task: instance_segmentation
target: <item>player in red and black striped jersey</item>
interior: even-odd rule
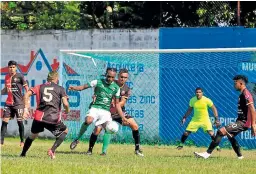
[[[32,88],[25,94],[24,98],[25,104],[25,108],[24,117],[26,118],[28,114],[28,106],[29,108],[28,101],[30,96],[36,95],[37,105],[36,110],[34,114],[34,118],[31,129],[31,135],[26,139],[21,156],[25,156],[27,151],[31,145],[33,141],[38,135],[39,133],[44,131],[44,127],[51,132],[55,137],[56,135],[56,140],[52,148],[48,150],[48,154],[53,160],[55,157],[55,151],[58,146],[62,143],[66,136],[68,132],[68,130],[61,120],[61,105],[62,101],[66,113],[70,112],[69,111],[68,96],[67,96],[64,88],[58,85],[58,73],[55,71],[48,73],[47,82],[46,83],[36,86]]]
[[[26,91],[28,91],[28,87],[23,75],[19,73],[16,72],[17,68],[17,62],[13,61],[9,61],[8,64],[9,73],[5,75],[5,85],[4,89],[1,90],[1,95],[6,94],[8,95],[7,98],[5,105],[3,110],[4,110],[2,123],[1,130],[1,145],[5,144],[4,143],[4,137],[7,131],[7,125],[10,119],[12,119],[16,116],[19,129],[20,139],[20,146],[24,146],[24,131],[23,118],[22,120],[24,109],[24,105],[22,91],[24,87]]]
[[[211,154],[212,152],[215,148],[220,142],[222,138],[222,137],[227,136],[234,150],[237,155],[238,159],[242,159],[244,158],[241,153],[239,144],[235,138],[238,134],[249,129],[251,126],[251,132],[252,136],[256,136],[256,117],[253,98],[251,94],[246,87],[246,84],[248,81],[247,77],[243,75],[238,75],[233,78],[234,82],[234,86],[236,90],[241,92],[238,102],[238,115],[237,119],[235,123],[231,123],[228,125],[219,129],[215,138],[210,145],[207,151],[208,152],[200,153],[195,152],[196,157],[208,158]]]

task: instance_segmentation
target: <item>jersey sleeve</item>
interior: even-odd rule
[[[128,89],[125,93],[124,96],[121,97],[125,97],[123,98],[128,99],[130,97],[131,93],[131,89],[129,87]]]
[[[194,105],[194,102],[193,97],[191,100],[190,98],[189,105],[191,107],[195,106]]]
[[[38,85],[34,87],[29,89],[33,94],[34,95],[35,95],[39,94],[40,90],[40,86],[42,85]]]
[[[213,105],[213,103],[211,99],[207,98],[207,105],[208,107],[212,107]]]
[[[115,98],[118,98],[116,99],[120,98],[120,89],[119,87],[115,95]]]
[[[93,80],[93,81],[87,83],[87,85],[91,88],[96,86],[97,84],[97,80]]]
[[[22,74],[20,74],[20,77],[22,85],[25,86],[27,85],[27,82]]]
[[[68,97],[64,88],[62,87],[61,86],[60,94],[61,98],[64,97]]]
[[[253,98],[251,94],[247,89],[244,93],[244,94],[246,101],[246,105],[249,105],[254,103]]]

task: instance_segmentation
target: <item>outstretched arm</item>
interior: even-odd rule
[[[183,125],[185,123],[186,119],[191,113],[193,109],[193,107],[189,107],[186,112],[184,116],[182,117],[182,121],[181,121]]]
[[[67,89],[70,90],[77,91],[81,91],[86,89],[90,87],[86,84],[85,85],[77,86],[71,86]]]

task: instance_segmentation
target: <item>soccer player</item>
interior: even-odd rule
[[[62,102],[65,109],[65,113],[68,113],[70,110],[68,100],[68,96],[67,96],[64,88],[58,85],[58,72],[53,71],[49,72],[46,83],[36,86],[28,91],[24,96],[25,107],[24,112],[24,118],[27,118],[28,114],[28,109],[29,105],[28,102],[31,95],[36,95],[37,104],[37,108],[34,115],[34,119],[32,123],[31,131],[31,135],[26,139],[21,155],[22,157],[26,156],[26,153],[30,147],[33,141],[37,138],[39,133],[44,131],[44,127],[51,132],[56,138],[56,140],[52,147],[48,150],[48,154],[53,160],[55,157],[55,151],[59,145],[63,142],[68,132],[68,130],[61,120],[61,104]]]
[[[8,66],[9,72],[5,77],[5,86],[1,91],[1,95],[6,94],[8,95],[4,108],[3,118],[2,122],[1,131],[1,145],[4,145],[4,137],[7,131],[7,127],[9,120],[14,118],[16,116],[19,129],[20,139],[20,146],[23,147],[24,143],[24,127],[23,120],[24,104],[23,99],[22,90],[24,87],[26,91],[28,91],[28,87],[23,75],[19,73],[16,72],[17,68],[17,62],[16,62],[12,60],[8,62]]]
[[[135,154],[139,156],[144,156],[140,148],[140,139],[139,128],[137,124],[133,118],[125,112],[125,106],[126,102],[129,97],[131,93],[131,89],[126,85],[126,81],[127,81],[129,76],[128,71],[127,69],[120,69],[118,76],[118,80],[116,80],[116,83],[119,85],[121,93],[120,96],[120,105],[122,108],[122,110],[125,115],[125,116],[129,121],[129,125],[127,122],[123,122],[121,117],[120,116],[117,112],[116,107],[114,103],[111,104],[111,106],[110,110],[113,121],[115,121],[119,123],[124,126],[129,126],[132,130],[133,137],[135,142]],[[106,132],[105,133],[103,137],[103,144],[102,151],[101,155],[103,156],[106,155],[107,149],[110,143],[111,135]],[[92,152],[93,147],[89,147],[89,151],[90,149]]]
[[[74,90],[79,91],[94,87],[94,94],[96,97],[94,102],[92,103],[90,108],[85,119],[85,121],[82,125],[78,136],[70,145],[70,149],[74,149],[77,145],[79,143],[78,139],[79,140],[85,132],[90,124],[94,122],[96,127],[95,132],[91,135],[89,145],[91,147],[93,147],[97,139],[97,137],[100,132],[102,127],[105,127],[105,123],[112,120],[111,116],[110,109],[111,102],[113,97],[115,97],[115,104],[117,112],[120,115],[123,122],[129,124],[129,122],[125,117],[123,113],[119,102],[120,94],[120,88],[114,81],[116,74],[116,69],[114,68],[107,68],[105,76],[107,77],[104,79],[100,79],[91,81],[91,82],[81,86],[71,86],[70,85],[69,90]],[[92,149],[88,148],[90,149],[87,151],[88,156],[92,154]]]
[[[251,132],[252,136],[256,136],[256,118],[254,104],[253,98],[251,94],[246,87],[246,85],[248,81],[247,77],[243,75],[237,75],[233,78],[234,82],[234,88],[241,93],[238,100],[238,109],[237,113],[238,115],[237,119],[235,123],[231,123],[223,127],[218,130],[215,139],[211,143],[206,152],[201,153],[195,152],[194,154],[198,157],[204,158],[206,159],[211,156],[212,153],[216,146],[218,146],[224,136],[227,136],[233,148],[239,160],[244,158],[241,153],[240,147],[235,137],[243,131],[244,131],[248,130],[251,126]]]
[[[219,126],[218,115],[217,109],[216,108],[212,101],[208,98],[204,96],[203,97],[203,92],[202,88],[199,87],[195,89],[196,96],[192,98],[191,99],[189,103],[189,107],[186,112],[181,121],[182,125],[185,123],[187,117],[189,116],[193,109],[194,109],[194,115],[192,119],[188,125],[185,132],[183,134],[181,138],[181,142],[177,149],[182,149],[185,142],[185,141],[192,132],[195,133],[200,128],[201,128],[210,135],[211,139],[214,140],[214,134],[211,122],[209,116],[208,112],[208,108],[209,106],[212,110],[215,118],[215,122],[216,126]]]

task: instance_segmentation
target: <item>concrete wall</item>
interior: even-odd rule
[[[41,30],[43,31],[25,31],[3,30],[1,32],[1,68],[5,67],[9,60],[16,60],[19,64],[27,65],[30,59],[30,52],[35,50],[35,52],[41,48],[44,54],[49,62],[53,62],[53,58],[58,58],[60,48],[61,49],[158,49],[159,43],[159,29],[150,29],[134,30],[124,29],[122,30],[91,30],[69,31]],[[10,121],[8,125],[8,135],[18,135],[18,129],[16,121]],[[26,135],[29,133],[31,125],[31,120],[28,120],[28,122],[25,126]],[[46,131],[40,135],[43,136],[50,136],[50,132]],[[1,102],[5,101],[6,97],[1,97]],[[4,75],[2,75],[0,79],[4,79]],[[1,85],[1,90],[3,87]]]

